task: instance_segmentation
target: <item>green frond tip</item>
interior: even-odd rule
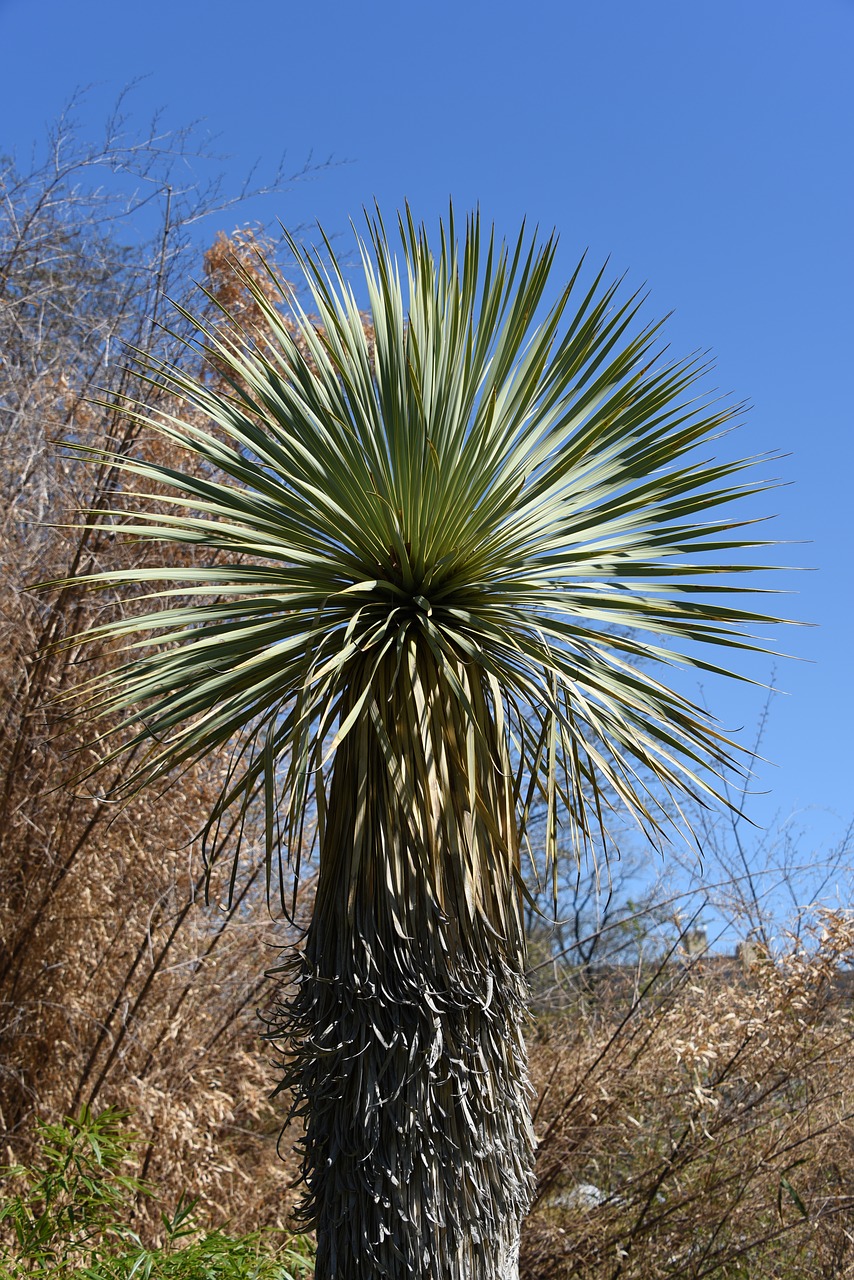
[[[289,242],[301,275],[306,309],[266,261],[242,281],[262,322],[242,336],[236,321],[206,328],[202,339],[216,376],[158,367],[149,375],[161,386],[162,408],[145,419],[163,442],[156,451],[111,459],[129,478],[128,510],[91,516],[93,526],[163,547],[163,567],[109,569],[89,579],[94,586],[130,591],[162,579],[164,595],[146,594],[142,608],[87,635],[124,642],[126,662],[92,692],[92,704],[138,761],[123,785],[135,788],[239,741],[213,822],[256,792],[278,811],[284,849],[294,855],[334,757],[347,735],[375,725],[378,689],[393,693],[410,667],[430,663],[472,746],[464,761],[471,791],[490,738],[474,711],[486,695],[514,761],[511,800],[518,823],[532,793],[547,800],[550,830],[569,822],[584,841],[613,805],[625,805],[651,834],[663,831],[682,791],[702,801],[723,801],[721,778],[740,753],[699,707],[667,685],[663,661],[729,672],[736,650],[766,649],[752,634],[776,619],[755,611],[752,550],[769,545],[756,535],[756,498],[767,486],[754,461],[715,455],[738,410],[703,395],[703,364],[664,357],[657,326],[639,319],[641,302],[579,269],[553,302],[549,285],[555,245],[522,234],[508,246],[482,231],[478,215],[440,225],[437,253],[407,208],[392,237],[377,212],[359,243],[367,311],[361,309],[327,241],[320,253]]]

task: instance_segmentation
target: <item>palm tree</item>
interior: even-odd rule
[[[711,654],[760,646],[750,632],[765,616],[735,606],[749,562],[739,552],[765,545],[730,505],[765,488],[746,460],[715,461],[711,449],[738,410],[697,397],[703,361],[669,361],[658,348],[658,325],[638,325],[639,300],[578,270],[550,308],[545,296],[556,245],[522,233],[508,249],[470,217],[460,244],[451,211],[435,255],[407,210],[395,250],[378,215],[359,244],[370,311],[363,314],[331,250],[295,252],[311,313],[271,268],[263,284],[246,276],[265,331],[207,330],[201,340],[225,383],[162,367],[153,374],[182,409],[139,419],[187,453],[185,472],[145,458],[113,462],[145,484],[126,512],[90,517],[135,537],[205,553],[199,565],[101,572],[89,581],[126,590],[156,583],[134,614],[91,633],[127,641],[127,661],[89,693],[92,710],[123,730],[106,755],[137,751],[131,784],[138,789],[231,743],[232,753],[210,829],[257,798],[264,813],[269,875],[289,857],[297,874],[308,827],[317,827],[319,877],[312,920],[272,1033],[286,1045],[285,1086],[304,1118],[305,1209],[318,1229],[317,1276],[488,1280],[513,1273],[513,1250],[530,1192],[533,1145],[525,1061],[525,945],[520,911],[526,818],[535,803],[546,808],[546,857],[564,828],[581,852],[624,805],[654,840],[677,820],[680,796],[714,804],[738,750],[705,713],[663,679],[668,665],[723,671]]]

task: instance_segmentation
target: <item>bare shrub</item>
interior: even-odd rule
[[[763,1276],[791,1279],[847,1276],[854,1271],[854,1038],[854,1013],[849,966],[854,958],[854,917],[822,911],[779,958],[756,949],[739,959],[708,955],[684,964],[675,951],[638,981],[619,966],[602,975],[595,997],[539,1022],[532,1044],[532,1065],[537,1084],[538,1190],[522,1244],[522,1275],[538,1280],[574,1276],[595,1280]]]
[[[90,767],[112,745],[109,736],[93,744],[62,696],[80,677],[81,652],[63,640],[136,603],[67,586],[32,592],[32,584],[96,572],[119,559],[142,569],[148,561],[145,544],[125,545],[112,528],[126,501],[122,483],[100,449],[131,453],[137,446],[138,425],[123,411],[130,397],[168,413],[161,388],[135,374],[127,353],[134,349],[173,359],[182,346],[181,316],[168,316],[175,333],[163,328],[165,297],[189,298],[200,255],[190,227],[228,202],[183,177],[196,154],[190,133],[133,135],[119,113],[97,147],[80,142],[69,119],[59,122],[44,157],[23,173],[11,160],[0,163],[0,566],[0,1116],[3,1162],[23,1161],[32,1147],[35,1116],[54,1121],[83,1105],[130,1107],[143,1138],[139,1172],[175,1197],[188,1188],[214,1217],[249,1227],[285,1222],[293,1170],[275,1156],[278,1120],[267,1099],[272,1080],[261,1046],[255,1009],[266,1001],[262,975],[272,947],[292,936],[283,924],[274,932],[265,904],[262,860],[249,823],[246,871],[229,906],[227,881],[213,875],[210,905],[204,903],[204,874],[195,837],[217,793],[228,761],[219,757],[172,780],[162,794],[113,804],[104,797],[127,764],[115,765],[96,789],[84,780]],[[212,254],[246,256],[252,233],[216,239]],[[85,670],[93,675],[115,663],[116,655],[90,645]],[[216,325],[218,278],[209,265],[210,322]],[[101,513],[98,529],[79,529],[79,510]]]

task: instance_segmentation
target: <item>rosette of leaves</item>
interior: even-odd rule
[[[556,244],[522,234],[507,247],[470,218],[460,236],[451,212],[434,250],[407,210],[391,238],[377,215],[360,244],[365,312],[331,251],[294,250],[305,308],[271,266],[262,285],[246,275],[264,323],[241,335],[236,323],[201,334],[217,378],[195,379],[172,367],[153,370],[177,410],[141,420],[187,453],[187,470],[120,457],[130,509],[91,516],[129,536],[194,550],[178,569],[110,570],[89,579],[92,587],[142,591],[144,604],[98,633],[126,643],[125,661],[90,693],[91,709],[123,730],[117,750],[138,752],[130,786],[149,784],[230,744],[233,751],[211,827],[262,802],[270,877],[289,857],[296,873],[308,827],[317,827],[319,877],[312,921],[270,1034],[285,1045],[285,1079],[304,1118],[305,1214],[317,1229],[319,1278],[508,1276],[531,1185],[532,1145],[523,1036],[526,997],[520,863],[532,805],[546,809],[546,859],[564,830],[581,850],[625,806],[652,838],[665,831],[683,795],[714,804],[738,752],[708,715],[667,681],[667,664],[723,671],[728,651],[761,647],[745,573],[757,567],[752,497],[766,487],[749,460],[717,460],[714,449],[739,410],[697,393],[704,361],[668,359],[654,326],[638,321],[640,302],[580,268],[552,302],[547,290]]]

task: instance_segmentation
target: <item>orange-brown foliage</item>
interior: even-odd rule
[[[854,1275],[854,987],[848,967],[854,960],[854,917],[824,912],[817,920],[810,948],[796,941],[780,959],[759,956],[747,973],[735,960],[712,956],[686,965],[663,965],[639,991],[618,982],[618,971],[598,988],[599,995],[542,1020],[532,1041],[532,1065],[539,1092],[536,1121],[539,1140],[536,1202],[523,1234],[522,1275],[530,1280],[577,1277],[587,1280],[698,1280],[705,1276],[813,1279]]]
[[[152,547],[123,540],[113,528],[125,502],[122,480],[108,458],[85,460],[56,446],[62,438],[98,451],[170,450],[168,442],[153,436],[140,443],[140,427],[121,410],[131,400],[141,400],[152,413],[175,407],[125,366],[121,345],[158,346],[158,354],[173,358],[182,350],[157,331],[161,290],[180,297],[189,286],[191,253],[179,220],[164,224],[153,241],[128,252],[111,238],[98,203],[70,190],[99,159],[86,152],[70,173],[51,165],[23,180],[10,169],[3,173],[6,218],[0,239],[0,334],[7,357],[0,368],[0,486],[4,500],[0,522],[0,1060],[0,1164],[27,1158],[36,1115],[52,1121],[82,1105],[132,1107],[134,1125],[143,1135],[139,1170],[173,1202],[184,1189],[199,1196],[210,1215],[243,1228],[286,1222],[294,1168],[275,1154],[280,1117],[267,1099],[276,1076],[262,1046],[256,1008],[266,1002],[264,969],[292,932],[270,920],[250,826],[245,870],[234,903],[227,904],[227,879],[213,877],[211,905],[205,905],[197,834],[219,790],[226,761],[215,758],[173,780],[160,795],[138,795],[118,805],[109,795],[131,761],[111,765],[92,782],[84,779],[107,747],[64,697],[76,684],[114,667],[118,657],[105,642],[65,647],[62,641],[134,607],[134,601],[66,585],[32,592],[32,584],[93,572],[117,562],[151,564]],[[228,273],[212,271],[208,281],[229,307],[248,297],[243,284],[235,294]],[[247,256],[251,237],[219,238],[212,253]],[[80,511],[97,513],[101,527],[81,526]]]

